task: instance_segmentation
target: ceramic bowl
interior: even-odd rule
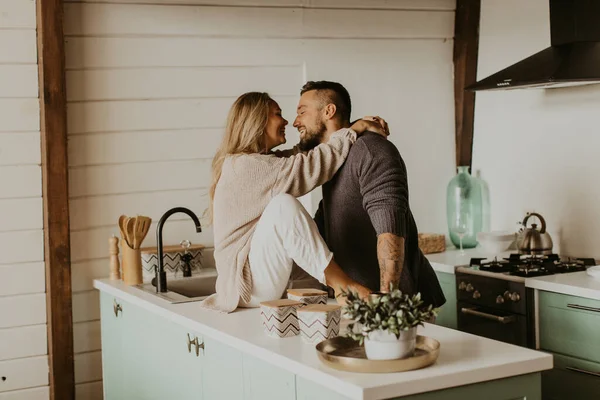
[[[493,231],[491,232],[479,232],[477,235],[477,239],[484,252],[485,252],[491,255],[496,255],[509,250],[511,246],[514,242],[516,238],[516,233],[513,233],[505,231]]]

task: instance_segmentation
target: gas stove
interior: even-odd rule
[[[592,266],[596,265],[595,259],[591,258],[560,258],[557,254],[541,255],[532,255],[510,254],[509,257],[498,259],[496,256],[494,259],[478,258],[472,258],[470,262],[469,268],[475,271],[482,271],[524,278],[549,275],[572,272],[585,271],[587,266]],[[463,272],[468,272],[468,268],[463,268]],[[497,277],[502,278],[502,276]]]
[[[507,257],[495,258],[472,258],[469,265],[456,268],[457,309],[458,313],[457,328],[462,331],[518,345],[535,348],[535,296],[532,289],[526,287],[525,278],[582,271],[588,266],[596,265],[595,260],[590,258],[562,258],[555,254],[540,256],[511,254]]]

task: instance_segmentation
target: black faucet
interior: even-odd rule
[[[184,213],[190,216],[195,224],[197,233],[202,232],[200,221],[196,215],[190,209],[183,207],[176,207],[167,211],[161,218],[158,223],[156,236],[157,236],[158,265],[155,270],[156,278],[156,284],[157,292],[167,292],[167,287],[166,272],[164,271],[163,256],[163,248],[162,231],[165,221],[172,215],[179,212]]]

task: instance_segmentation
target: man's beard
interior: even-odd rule
[[[317,129],[310,129],[306,128],[305,134],[301,136],[300,141],[298,145],[301,151],[307,151],[311,150],[320,144],[326,132],[326,127],[324,123],[320,121]]]

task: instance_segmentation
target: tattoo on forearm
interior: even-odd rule
[[[405,239],[390,233],[384,233],[378,236],[377,252],[380,271],[380,289],[383,291],[388,291],[391,283],[397,289],[400,285],[400,280],[403,268],[405,255],[404,248]]]

